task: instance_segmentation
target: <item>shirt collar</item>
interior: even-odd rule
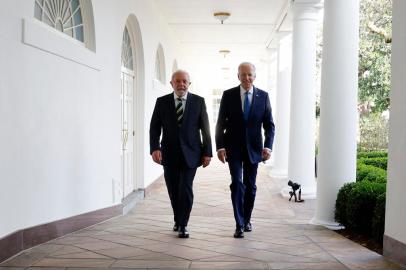
[[[184,102],[185,101],[187,100],[187,97],[189,93],[187,91],[186,94],[182,97],[181,98]],[[176,98],[179,98],[176,94],[175,91],[173,93],[175,101],[176,100],[178,99]]]
[[[246,91],[240,84],[240,94],[241,96],[245,94],[246,92]],[[251,87],[248,92],[252,95],[253,93],[253,87]]]

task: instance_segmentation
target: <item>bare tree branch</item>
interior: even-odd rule
[[[392,35],[387,33],[384,29],[381,28],[376,26],[373,22],[368,22],[367,26],[371,31],[372,32],[377,34],[383,37],[386,43],[391,43],[392,41]]]

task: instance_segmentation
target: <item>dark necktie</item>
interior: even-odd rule
[[[182,100],[181,98],[177,98],[178,103],[177,104],[176,108],[177,122],[178,126],[181,126],[183,117],[183,107]]]
[[[248,96],[249,92],[245,92],[244,107],[244,120],[247,121],[248,121],[248,120],[250,109],[249,97]]]

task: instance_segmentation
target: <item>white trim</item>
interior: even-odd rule
[[[52,54],[98,71],[102,70],[97,60],[96,54],[85,47],[84,44],[36,19],[26,18],[22,18],[22,42],[25,44]]]
[[[134,148],[134,186],[135,190],[141,189],[145,189],[145,177],[144,179],[145,171],[144,159],[145,147],[145,116],[145,82],[144,57],[142,37],[139,24],[137,19],[134,14],[130,14],[127,19],[125,26],[127,28],[132,47],[133,59],[134,88],[133,99],[134,112],[133,119],[133,125],[135,133],[133,144]]]
[[[95,28],[92,2],[89,0],[80,0],[81,11],[82,15],[82,21],[84,25],[83,31],[84,33],[84,42],[87,48],[93,51],[94,52],[96,52]]]

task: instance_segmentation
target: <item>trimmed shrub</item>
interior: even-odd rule
[[[358,160],[357,164],[356,175],[356,181],[362,181],[366,176],[373,168],[374,167],[370,165],[366,165],[361,161],[363,160]]]
[[[363,158],[360,160],[363,164],[368,165],[369,165],[380,168],[386,170],[387,170],[387,157],[376,157],[372,158]]]
[[[357,163],[356,180],[357,182],[365,180],[372,181],[370,182],[386,183],[387,178],[387,174],[386,170],[371,165],[367,165],[363,163],[369,159],[359,159]]]
[[[377,199],[378,196],[386,191],[386,184],[367,181],[361,181],[356,183],[349,193],[348,196],[346,213],[347,213],[346,217],[348,224],[348,228],[356,232],[367,235],[371,235],[371,228],[372,220]]]
[[[367,181],[381,183],[386,183],[387,179],[387,171],[380,168],[374,167],[372,166],[373,170],[372,168],[367,175],[363,178],[363,181]]]
[[[342,225],[347,226],[348,224],[347,217],[346,219],[347,214],[346,213],[349,194],[355,185],[356,183],[354,182],[350,182],[352,183],[348,183],[344,184],[344,186],[340,188],[339,193],[338,191],[335,207],[335,220]]]
[[[385,211],[386,197],[386,193],[381,193],[377,198],[376,205],[374,209],[374,213],[372,223],[372,235],[375,240],[381,243],[382,243],[383,239],[385,223]]]
[[[358,159],[363,158],[368,158],[383,157],[387,157],[388,154],[387,151],[362,151],[357,153],[357,157]]]

